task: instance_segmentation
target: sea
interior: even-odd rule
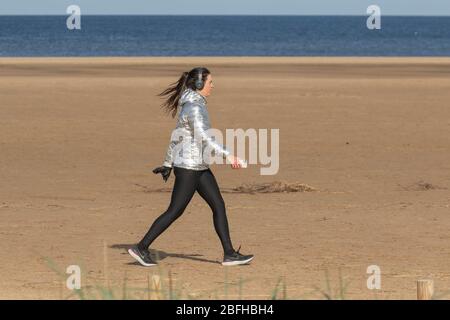
[[[381,16],[380,29],[368,29],[367,24],[368,16],[248,16],[243,15],[229,16],[208,16],[118,15],[86,15],[80,17],[80,29],[68,29],[67,24],[68,16],[4,16],[0,17],[0,57],[108,56],[450,56],[450,17],[422,16]]]

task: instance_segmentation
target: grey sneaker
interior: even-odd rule
[[[241,246],[239,246],[239,249],[231,254],[225,254],[223,260],[222,265],[227,266],[246,264],[250,262],[254,257],[253,255],[243,255],[239,253]]]
[[[129,249],[128,248],[128,253],[142,265],[147,267],[150,266],[154,266],[158,264],[154,261],[153,261],[148,250],[143,250],[139,249],[137,245]]]

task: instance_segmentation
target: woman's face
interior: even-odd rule
[[[199,93],[205,97],[207,97],[211,94],[212,88],[214,88],[213,82],[211,74],[209,74],[206,79],[205,84],[203,89],[198,91]]]

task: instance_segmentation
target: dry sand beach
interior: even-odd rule
[[[445,294],[450,288],[450,58],[211,58],[0,58],[0,236],[0,298],[57,299],[70,295],[59,275],[47,264],[49,260],[62,270],[71,265],[82,266],[82,286],[109,285],[121,294],[125,278],[130,298],[146,298],[146,294],[132,288],[147,288],[148,277],[162,272],[163,286],[169,286],[168,271],[173,285],[183,297],[265,299],[270,297],[280,278],[279,293],[293,299],[339,298],[340,279],[347,285],[344,291],[345,299],[416,299],[416,280],[429,278],[434,280],[436,294]],[[220,265],[222,249],[214,229],[210,210],[197,193],[184,214],[151,246],[161,259],[158,268],[145,268],[135,264],[125,249],[141,238],[155,218],[167,208],[174,176],[166,184],[150,171],[162,162],[175,121],[158,107],[162,101],[155,96],[183,72],[198,65],[207,66],[213,73],[215,90],[207,102],[212,124],[214,128],[280,128],[280,167],[277,175],[261,176],[257,165],[250,165],[248,169],[233,170],[227,165],[214,165],[212,169],[224,193],[233,244],[244,253],[252,253],[256,256],[250,265],[226,268]],[[313,192],[253,193],[226,192],[245,183],[272,183],[276,181],[305,184],[318,190]],[[366,284],[370,264],[381,267],[381,290],[369,290]],[[327,290],[327,273],[331,290]],[[245,280],[240,290],[239,279]]]

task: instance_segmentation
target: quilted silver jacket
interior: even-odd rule
[[[207,130],[210,129],[210,124],[205,97],[191,89],[186,89],[182,94],[179,103],[181,109],[179,113],[175,130],[172,133],[171,139],[163,165],[169,167],[179,167],[194,170],[204,170],[209,168],[209,164],[205,162],[203,154],[207,146],[209,150],[214,150],[215,155],[225,157],[231,153],[223,146],[215,142],[208,134]]]

